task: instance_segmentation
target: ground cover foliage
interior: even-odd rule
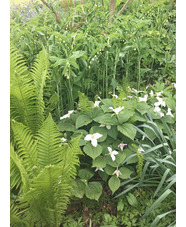
[[[175,40],[175,2],[166,0],[114,1],[102,0],[88,1],[31,1],[23,5],[11,5],[11,28],[10,37],[11,41],[10,72],[10,109],[11,129],[10,134],[11,150],[10,154],[11,164],[10,174],[11,180],[11,226],[156,226],[175,226],[176,161],[176,92],[175,61],[176,57]]]

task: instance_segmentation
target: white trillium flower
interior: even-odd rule
[[[103,172],[104,172],[103,168],[96,168],[95,172],[99,170]]]
[[[132,99],[133,96],[126,96],[131,99]]]
[[[114,109],[113,107],[109,107],[109,109],[113,110],[113,112],[114,112],[118,115],[119,112],[125,108],[120,106],[119,107]]]
[[[112,152],[112,148],[111,147],[107,147],[110,155],[112,159],[112,161],[115,161],[115,155],[119,154],[118,153],[118,152],[114,150]]]
[[[156,106],[160,106],[161,105],[165,107],[166,105],[165,101],[163,101],[163,99],[159,97],[156,97],[157,100],[158,98],[158,102],[155,102],[154,105]]]
[[[151,93],[150,91],[151,98],[154,94],[152,90],[151,91]]]
[[[121,142],[118,146],[121,150],[122,151],[124,150],[122,149],[126,146],[128,145],[126,144],[122,144]]]
[[[95,101],[94,106],[95,107],[99,107],[99,103],[102,101]]]
[[[157,95],[158,97],[162,95],[163,91],[156,93],[156,97]]]
[[[154,112],[158,112],[158,114],[161,110],[161,108],[157,106],[155,106],[154,111]]]
[[[113,174],[114,175],[115,173],[118,179],[119,175],[123,175],[122,174],[119,170],[115,170]]]
[[[74,111],[75,110],[71,110],[69,111],[68,112],[68,113],[61,117],[60,116],[60,120],[67,118],[71,117],[70,116]]]
[[[103,136],[102,134],[98,133],[93,133],[95,134],[90,134],[86,135],[86,138],[85,136],[84,140],[89,141],[91,141],[92,146],[97,147],[97,143],[98,145],[97,140]]]
[[[146,95],[142,98],[143,97],[139,97],[139,102],[143,102],[142,101],[146,102],[148,97],[148,94]]]
[[[98,127],[106,127],[109,131],[111,128],[111,126],[109,125],[104,125],[102,124]]]
[[[119,97],[115,94],[112,95],[112,96],[117,99]]]
[[[169,116],[174,117],[172,113],[171,114],[171,109],[169,108],[168,107],[168,111],[166,115],[171,115]]]

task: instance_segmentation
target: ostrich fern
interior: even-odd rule
[[[65,210],[69,201],[69,198],[72,192],[73,180],[76,175],[76,167],[79,163],[78,155],[82,153],[79,144],[80,136],[67,143],[62,143],[60,139],[62,136],[50,113],[54,109],[58,98],[56,94],[50,95],[50,85],[50,77],[48,73],[48,58],[44,49],[39,53],[31,70],[28,70],[23,59],[19,54],[15,47],[11,46],[10,66],[10,100],[11,132],[10,161],[10,183],[12,191],[16,192],[18,199],[11,204],[11,226],[19,226],[39,227],[43,226],[50,227],[56,227],[60,225],[61,217]],[[44,100],[44,97],[50,97],[50,100]]]
[[[44,49],[39,53],[33,65],[33,68],[29,71],[27,67],[25,62],[22,57],[14,46],[11,46],[10,53],[10,113],[11,119],[15,119],[16,121],[21,122],[26,126],[28,126],[35,134],[41,126],[45,118],[44,114],[45,108],[45,104],[43,98],[43,94],[46,83],[46,79],[48,78],[48,64],[49,64],[47,55]]]
[[[61,216],[65,210],[69,201],[69,198],[72,192],[73,180],[76,175],[76,165],[79,165],[78,155],[81,154],[81,150],[78,144],[79,142],[79,137],[72,140],[69,144],[65,143],[61,143],[61,136],[57,127],[50,114],[42,125],[36,136],[33,136],[29,128],[14,120],[12,123],[12,129],[14,134],[16,151],[15,152],[11,144],[11,187],[21,188],[21,191],[18,203],[18,209],[22,211],[16,214],[13,209],[11,222],[16,224],[16,220],[20,220],[17,224],[18,227],[21,221],[29,223],[29,227],[36,226],[59,226],[60,224]]]

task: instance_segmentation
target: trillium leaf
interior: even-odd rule
[[[134,115],[134,111],[125,109],[121,111],[118,113],[118,118],[119,124],[121,124],[127,121],[128,121],[128,119]]]
[[[89,142],[84,146],[83,150],[85,153],[93,159],[94,159],[99,156],[102,152],[102,148],[101,145],[98,144],[97,147],[92,146],[90,142]]]
[[[84,183],[80,180],[78,180],[74,182],[74,188],[73,186],[74,192],[73,190],[73,195],[78,198],[83,198],[83,196],[85,193],[85,183]]]
[[[81,179],[83,179],[88,180],[94,176],[94,172],[90,171],[92,170],[86,169],[80,169],[78,175]]]
[[[133,125],[129,123],[125,123],[121,125],[119,125],[117,126],[118,130],[124,135],[128,137],[133,140],[134,140],[134,138],[136,134],[137,131],[136,130],[133,126]]]
[[[109,187],[111,190],[113,194],[114,194],[114,193],[120,186],[120,182],[119,178],[115,177],[117,176],[115,175],[111,177],[108,182]]]
[[[102,187],[101,183],[97,182],[89,182],[86,186],[85,191],[85,195],[88,197],[86,198],[98,200],[100,197],[102,193]]]
[[[115,141],[117,139],[118,131],[116,126],[112,126],[111,129],[110,129],[107,131],[108,135],[114,139]]]
[[[143,102],[139,103],[137,103],[136,106],[136,108],[142,115],[146,113],[148,111],[146,110],[150,108],[150,107],[147,103]]]
[[[104,157],[100,155],[101,156],[99,156],[93,160],[93,164],[92,167],[103,168],[107,167],[106,166],[106,161],[105,157]]]
[[[106,125],[110,125],[110,126],[114,125],[118,125],[118,121],[114,113],[113,114],[109,113],[107,113],[101,116],[98,116],[94,118],[94,121],[99,122],[101,124]]]
[[[115,169],[115,168],[109,165],[107,165],[104,170],[105,170],[105,171],[108,175],[112,175]]]
[[[61,120],[58,125],[59,130],[63,132],[64,131],[70,131],[74,132],[75,130],[75,126],[71,119],[67,118],[62,120]]]
[[[122,179],[126,179],[129,178],[132,173],[133,172],[129,169],[125,167],[121,167],[119,170],[121,173],[122,174],[118,176]]]
[[[76,121],[76,127],[77,129],[85,125],[87,125],[92,122],[92,118],[91,120],[90,116],[83,114],[81,115],[79,115]]]

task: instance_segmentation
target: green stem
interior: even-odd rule
[[[138,91],[140,88],[140,81],[141,83],[140,79],[141,80],[140,67],[140,62],[141,58],[139,56],[138,63]]]

